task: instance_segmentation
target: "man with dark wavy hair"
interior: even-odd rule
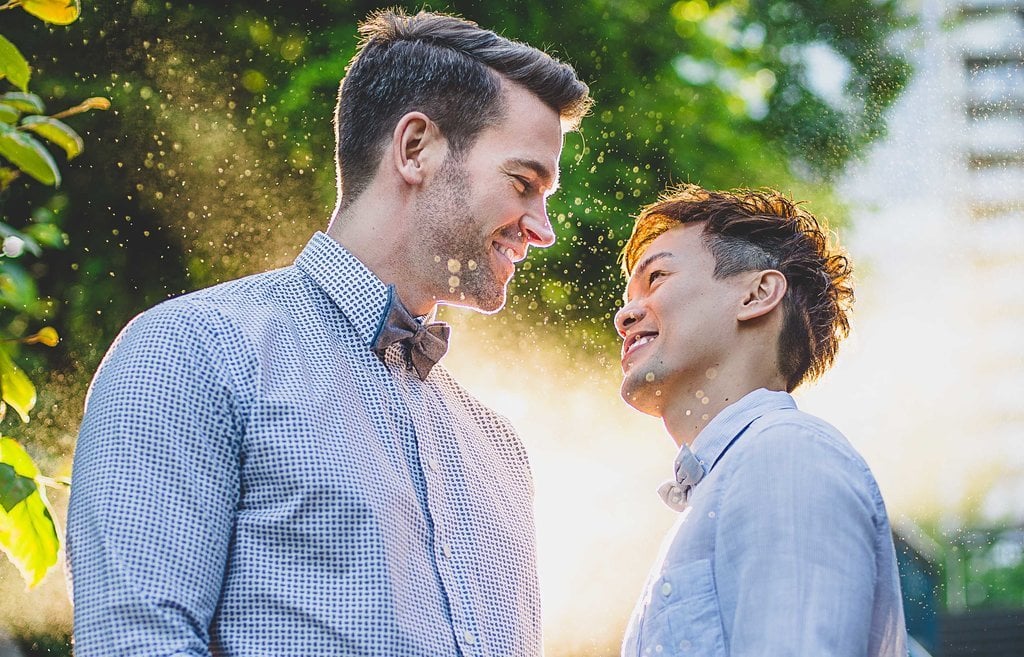
[[[525,450],[507,421],[475,400],[437,363],[447,347],[448,326],[430,321],[437,304],[455,304],[493,313],[504,305],[507,284],[530,247],[548,247],[554,240],[545,200],[556,189],[563,132],[575,127],[591,105],[588,90],[569,66],[462,19],[440,14],[373,13],[360,27],[363,40],[340,88],[337,115],[339,201],[326,233],[316,233],[292,266],[234,281],[165,302],[134,319],[114,343],[93,381],[77,447],[68,534],[75,607],[76,655],[373,656],[535,656],[542,650],[530,477]]]
[[[831,244],[827,233],[812,215],[774,190],[711,191],[685,184],[641,211],[622,256],[628,281],[625,304],[614,319],[622,339],[623,398],[636,409],[661,418],[679,448],[671,480],[659,490],[666,503],[681,514],[644,589],[623,643],[622,656],[693,654],[705,657],[752,655],[906,656],[907,648],[899,581],[889,522],[878,487],[865,462],[834,426],[798,410],[789,392],[827,371],[848,328],[853,294],[849,261]]]

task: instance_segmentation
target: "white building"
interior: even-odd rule
[[[897,44],[915,68],[914,78],[889,115],[888,134],[849,175],[840,187],[854,207],[854,225],[845,238],[860,273],[854,336],[826,385],[806,393],[806,406],[834,419],[868,457],[895,514],[940,515],[952,521],[979,510],[989,520],[1008,518],[1024,522],[1024,0],[921,0],[912,7],[921,22]]]

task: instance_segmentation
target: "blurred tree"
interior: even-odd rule
[[[432,7],[456,12],[509,36],[545,47],[572,64],[591,85],[598,104],[580,134],[567,137],[561,193],[551,200],[550,212],[560,238],[555,247],[533,257],[516,279],[509,318],[525,315],[600,339],[612,336],[608,323],[621,291],[615,255],[631,226],[631,215],[670,182],[689,181],[717,187],[772,185],[815,200],[813,207],[835,213],[828,180],[884,129],[882,114],[908,77],[907,65],[886,51],[885,40],[900,23],[895,0],[845,0],[828,4],[807,0],[602,0],[506,3],[455,0]],[[67,304],[60,317],[74,354],[92,364],[128,316],[162,297],[244,273],[287,263],[311,230],[324,225],[334,200],[333,132],[329,124],[338,82],[356,45],[356,23],[370,11],[387,3],[344,1],[272,4],[251,1],[174,3],[134,0],[129,6],[100,4],[87,10],[85,39],[63,43],[77,64],[69,70],[46,71],[56,93],[84,81],[123,107],[117,125],[106,125],[96,137],[103,144],[83,164],[104,179],[102,191],[86,180],[66,188],[73,199],[93,197],[75,207],[91,221],[71,222],[74,241],[86,247],[56,267]]]

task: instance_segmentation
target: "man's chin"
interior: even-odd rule
[[[655,390],[649,385],[642,385],[630,380],[628,373],[622,383],[620,389],[621,398],[629,405],[642,413],[656,417],[662,417],[663,413],[659,403],[660,399]]]
[[[466,295],[465,298],[458,298],[444,301],[443,304],[466,308],[487,315],[494,314],[502,310],[506,303],[506,289],[503,287],[498,291],[487,294],[473,295]]]

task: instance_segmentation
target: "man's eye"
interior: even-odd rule
[[[517,190],[520,194],[527,194],[533,191],[533,184],[527,179],[521,176],[512,176],[515,181],[515,186]]]
[[[655,282],[656,279],[662,277],[667,273],[662,270],[655,270],[650,272],[648,280],[649,285]]]

